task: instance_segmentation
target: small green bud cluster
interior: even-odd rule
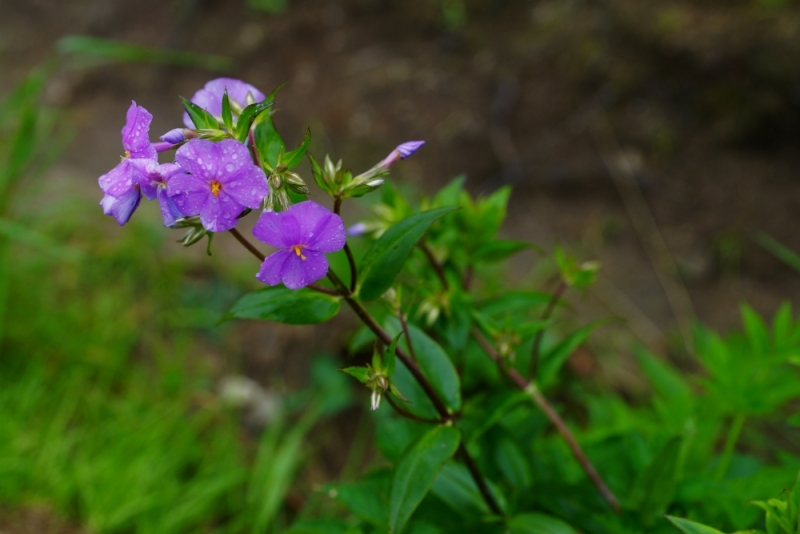
[[[393,339],[388,349],[382,354],[377,344],[374,350],[371,364],[367,364],[363,367],[350,367],[339,370],[354,377],[371,390],[370,403],[372,411],[378,410],[383,395],[388,392],[404,402],[410,402],[391,381],[391,377],[394,373],[396,368],[396,346],[402,332]]]

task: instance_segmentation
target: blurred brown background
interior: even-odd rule
[[[762,231],[799,252],[800,190],[800,4],[756,1],[556,0],[525,1],[507,0],[343,0],[339,2],[288,0],[284,10],[264,11],[259,1],[185,0],[5,0],[0,7],[0,94],[6,93],[35,65],[50,56],[54,42],[67,34],[90,35],[141,44],[226,55],[236,61],[234,75],[267,92],[284,81],[276,122],[290,145],[298,143],[306,127],[312,128],[314,152],[329,152],[355,170],[366,169],[402,140],[427,139],[426,148],[398,167],[393,179],[430,193],[456,175],[467,173],[469,190],[487,192],[507,183],[515,187],[506,235],[550,246],[559,241],[585,259],[599,259],[603,265],[601,282],[581,304],[587,316],[620,315],[627,319],[632,335],[657,346],[694,316],[721,329],[738,323],[737,303],[745,301],[770,315],[782,299],[798,300],[800,276],[758,245],[752,237]],[[155,114],[152,138],[180,124],[181,110],[177,94],[189,97],[209,79],[221,75],[196,69],[146,65],[120,65],[61,72],[46,91],[51,103],[72,107],[80,131],[50,179],[86,191],[87,205],[97,203],[96,177],[109,169],[119,152],[119,131],[131,98]],[[533,253],[514,264],[518,278],[528,277]]]

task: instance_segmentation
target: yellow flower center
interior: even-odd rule
[[[306,260],[306,256],[302,254],[301,250],[303,247],[303,245],[294,245],[293,248],[297,256],[299,256],[302,260]]]
[[[222,184],[216,180],[212,180],[210,185],[212,194],[216,197],[218,197],[221,189]]]
[[[122,157],[121,155],[121,161],[123,161],[128,158],[129,158],[131,154],[130,153],[127,149]]]

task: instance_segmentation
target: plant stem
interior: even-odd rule
[[[228,231],[249,251],[262,262],[265,260],[265,256],[237,230],[234,228]],[[338,296],[341,294],[337,291],[329,288],[322,287],[312,283],[307,286],[314,290],[334,296]]]
[[[497,503],[486,481],[483,477],[479,468],[467,449],[462,438],[457,452],[463,459],[484,500],[489,506],[493,513],[503,516],[504,514]]]
[[[424,418],[416,415],[407,410],[396,403],[391,397],[388,391],[384,396],[386,400],[399,415],[405,418],[412,420],[429,424],[440,424],[443,422],[438,419],[434,419]]]
[[[442,265],[435,257],[429,247],[423,243],[421,241],[418,246],[422,251],[423,251],[437,275],[442,285],[445,290],[449,290],[449,285],[445,275],[444,269]]]
[[[351,293],[355,292],[357,284],[357,269],[355,260],[348,243],[345,241],[344,250],[348,260],[350,271],[350,284],[349,289]],[[337,196],[334,202],[333,212],[339,216],[342,202],[341,198]]]
[[[486,338],[478,330],[473,330],[472,334],[475,339],[489,356],[498,366],[520,389],[524,391],[543,412],[555,427],[568,446],[581,467],[597,488],[603,498],[615,512],[620,513],[620,505],[615,495],[607,486],[585,454],[564,421],[548,402],[534,382],[528,382],[513,368],[508,368],[504,364],[501,356]]]
[[[240,243],[258,259],[263,262],[265,260],[266,256],[263,254],[251,243],[235,228],[231,228],[229,231]]]
[[[714,476],[716,481],[721,481],[727,473],[735,446],[739,438],[747,416],[741,413],[737,413],[734,417],[729,428],[721,457]]]
[[[540,358],[540,352],[544,329],[538,331],[533,344],[530,368],[530,372],[531,380],[535,382],[537,379],[538,366]],[[548,320],[551,316],[557,303],[567,288],[566,283],[562,280],[553,293],[549,302],[541,317],[542,322]]]
[[[417,361],[417,359],[412,343],[408,326],[405,316],[401,310],[398,310],[398,315],[400,322],[402,326],[409,350],[411,356],[414,361]]]
[[[391,345],[392,337],[381,327],[363,306],[352,294],[330,267],[327,276],[348,304],[367,327],[386,345]],[[424,375],[415,361],[408,356],[401,348],[397,346],[396,355],[405,365],[429,397],[438,413],[444,418],[448,419],[452,416],[446,406],[428,379]]]
[[[441,417],[441,424],[447,424],[452,422],[452,415],[428,379],[421,371],[417,363],[406,354],[401,348],[397,346],[396,355],[411,373],[430,399],[434,407]],[[387,345],[391,344],[392,337],[384,330],[380,326],[358,300],[354,298],[347,288],[334,272],[329,268],[328,277],[363,323],[381,340]],[[505,515],[490,492],[481,472],[464,446],[462,452],[466,465],[479,488],[486,503],[493,512],[499,515]]]

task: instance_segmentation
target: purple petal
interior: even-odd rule
[[[299,256],[292,250],[286,251],[288,256],[281,268],[282,280],[285,286],[290,289],[297,290],[325,276],[328,270],[328,262],[323,253],[303,249],[301,252],[305,258]]]
[[[157,156],[155,149],[151,146],[149,139],[149,128],[153,118],[151,114],[141,106],[137,106],[134,100],[127,112],[126,123],[121,132],[123,146],[132,158],[142,158],[155,159]]]
[[[202,178],[189,174],[177,174],[168,180],[167,189],[167,195],[172,198],[178,208],[184,215],[189,216],[199,215],[205,204],[208,197],[213,196],[210,191],[207,181]]]
[[[148,200],[152,200],[156,198],[158,185],[163,180],[159,172],[159,165],[156,160],[144,159],[130,160],[130,165],[137,169],[139,173],[135,178],[140,187],[143,194]]]
[[[218,154],[214,143],[208,140],[196,139],[192,139],[187,143],[180,147],[176,152],[175,161],[185,170],[199,178],[206,178],[208,183],[216,177],[218,170],[217,162],[218,158]]]
[[[296,232],[300,235],[298,243],[308,246],[310,250],[329,253],[337,251],[344,247],[346,239],[344,225],[340,217],[323,206],[312,201],[305,201],[292,206],[288,212],[295,218],[298,224]]]
[[[186,140],[186,136],[183,128],[176,128],[172,130],[159,137],[161,140],[167,143],[173,144],[177,144]]]
[[[99,177],[98,182],[104,194],[110,195],[116,197],[120,197],[126,194],[136,185],[141,181],[142,177],[141,172],[138,166],[133,164],[131,158],[126,158],[110,171],[106,174]]]
[[[238,215],[243,211],[243,207],[226,195],[222,194],[218,197],[210,194],[206,197],[205,205],[200,209],[200,219],[203,226],[206,230],[213,232],[219,232],[226,231],[235,227]]]
[[[103,208],[104,214],[113,216],[120,226],[126,224],[139,204],[141,199],[141,193],[137,186],[118,198],[109,195],[105,195],[100,203]]]
[[[296,254],[291,250],[281,250],[272,254],[265,259],[256,277],[258,280],[268,285],[278,285],[281,281],[283,269],[283,265],[290,256]]]
[[[169,197],[165,188],[158,188],[157,192],[157,196],[163,219],[165,226],[170,226],[175,223],[178,219],[182,218],[184,215],[178,208],[173,199]]]
[[[280,248],[289,248],[298,244],[296,231],[297,223],[296,219],[287,212],[263,212],[253,230],[253,235],[258,239],[272,246]]]
[[[221,115],[222,111],[222,97],[227,87],[229,99],[239,104],[241,108],[245,107],[247,93],[250,92],[253,96],[256,102],[264,101],[265,95],[253,86],[240,80],[229,78],[218,78],[209,82],[191,98],[191,102],[197,105],[217,117]],[[195,128],[188,114],[184,113],[184,124],[191,129]]]
[[[413,154],[426,143],[424,140],[420,140],[416,141],[411,141],[403,143],[395,148],[400,154],[402,159],[406,159]]]

